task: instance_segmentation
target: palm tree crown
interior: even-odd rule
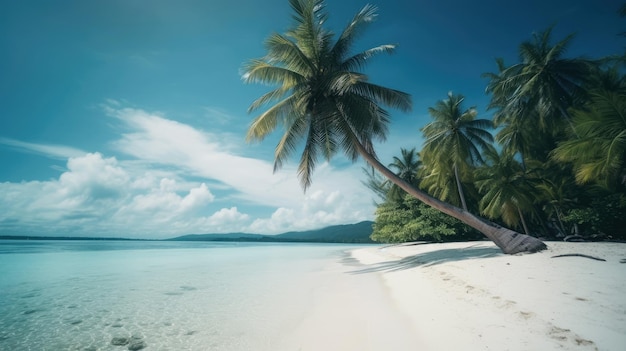
[[[425,161],[432,173],[441,173],[447,170],[453,170],[456,180],[459,196],[463,208],[467,211],[467,207],[461,184],[461,172],[470,166],[483,162],[481,151],[489,147],[494,137],[486,130],[492,127],[492,121],[485,119],[476,119],[477,111],[473,108],[462,110],[463,96],[449,93],[447,99],[439,101],[434,108],[429,108],[429,112],[434,121],[426,125],[422,130],[426,139],[422,153]],[[445,178],[436,177],[440,180]]]
[[[407,149],[401,148],[401,157],[395,156],[394,155],[392,163],[387,166],[393,170],[396,175],[408,183],[416,187],[419,185],[419,178],[418,173],[422,166],[422,162],[419,158],[419,155],[415,148],[411,149]],[[387,196],[388,198],[401,201],[407,193],[397,185],[392,183]]]
[[[305,190],[310,186],[312,173],[320,157],[328,160],[342,149],[353,162],[358,157],[358,146],[364,147],[367,152],[374,154],[373,140],[385,140],[388,128],[389,114],[382,106],[407,111],[411,110],[411,97],[405,93],[370,83],[367,76],[359,71],[374,55],[394,52],[395,45],[382,45],[354,54],[349,53],[357,36],[376,16],[376,7],[368,5],[359,11],[335,41],[333,33],[323,27],[327,15],[324,10],[324,2],[320,0],[290,0],[295,22],[292,28],[284,34],[272,34],[266,41],[267,53],[265,57],[248,62],[244,68],[243,80],[248,83],[262,83],[279,86],[252,103],[248,111],[255,111],[269,103],[275,103],[253,120],[247,135],[247,141],[261,140],[281,125],[285,131],[275,150],[274,170],[278,170],[295,150],[299,142],[304,139],[304,149],[301,156],[298,171],[302,186]]]
[[[395,171],[398,176],[409,183],[417,186],[418,180],[418,172],[421,167],[422,163],[419,159],[419,155],[414,147],[412,150],[401,148],[401,157],[395,156],[393,157],[393,161],[389,164],[389,168]]]
[[[566,110],[585,92],[582,87],[585,82],[592,67],[588,61],[581,59],[569,59],[563,58],[569,44],[573,38],[572,34],[552,46],[551,41],[552,27],[543,32],[534,34],[532,41],[525,41],[519,46],[520,63],[506,68],[501,59],[497,60],[499,73],[485,74],[490,80],[486,90],[493,95],[490,107],[499,108],[494,117],[496,122],[504,121],[510,118],[537,118],[543,128],[548,129],[556,125],[563,120],[570,121],[570,117]]]
[[[570,162],[574,165],[576,180],[581,183],[596,181],[608,188],[622,187],[626,186],[626,91],[609,91],[603,90],[592,93],[592,97],[585,109],[577,109],[573,111],[576,136],[561,143],[553,152],[553,156],[560,161]]]
[[[486,130],[492,128],[492,121],[485,119],[476,119],[477,113],[475,107],[463,111],[462,106],[464,99],[463,95],[449,93],[447,99],[438,101],[434,107],[429,108],[429,112],[434,121],[426,125],[422,130],[426,138],[423,150],[423,154],[435,155],[441,159],[446,159],[458,165],[473,164],[482,162],[481,151],[488,147],[493,140],[492,135]]]

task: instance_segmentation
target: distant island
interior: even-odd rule
[[[364,221],[359,223],[353,224],[329,226],[321,229],[297,232],[295,231],[274,235],[268,235],[245,233],[205,234],[192,234],[166,239],[139,239],[125,238],[93,237],[35,236],[0,235],[0,240],[116,240],[143,241],[147,240],[156,241],[222,241],[245,242],[292,242],[315,243],[375,243],[370,237],[372,233],[373,221]]]

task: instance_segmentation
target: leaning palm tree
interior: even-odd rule
[[[382,45],[351,55],[350,51],[356,38],[376,16],[376,8],[369,5],[360,10],[334,41],[334,34],[323,27],[327,17],[322,0],[290,0],[294,23],[293,27],[284,34],[272,34],[266,41],[267,53],[265,57],[248,62],[244,67],[243,80],[248,83],[263,83],[278,86],[250,104],[249,112],[255,111],[266,105],[273,104],[252,121],[247,134],[247,141],[260,141],[281,125],[285,130],[275,150],[274,159],[275,170],[281,167],[303,139],[304,147],[299,163],[298,174],[305,192],[310,185],[312,173],[321,156],[328,161],[341,150],[354,162],[360,155],[379,172],[413,196],[427,204],[478,229],[491,239],[506,253],[531,252],[545,249],[545,244],[537,239],[497,226],[460,209],[431,197],[397,176],[376,158],[372,141],[385,139],[390,116],[384,107],[410,111],[411,99],[408,94],[371,83],[365,74],[359,72],[370,58],[378,54],[393,52],[395,45]]]
[[[481,151],[486,149],[493,141],[493,136],[486,130],[492,127],[492,121],[485,119],[476,119],[477,113],[475,107],[463,111],[462,106],[464,96],[449,92],[447,99],[437,102],[436,106],[428,109],[434,121],[426,125],[422,130],[426,139],[422,152],[433,163],[430,168],[439,169],[438,165],[448,164],[453,171],[460,199],[463,209],[467,212],[467,206],[460,175],[461,169],[467,168],[482,162]]]

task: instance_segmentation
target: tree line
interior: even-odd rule
[[[519,62],[507,66],[501,58],[496,60],[497,72],[482,74],[488,80],[486,91],[491,97],[488,109],[493,111],[493,119],[478,119],[476,108],[464,108],[464,96],[451,93],[428,110],[432,121],[420,129],[425,139],[422,149],[402,149],[388,166],[401,178],[435,197],[525,234],[550,239],[560,239],[573,235],[590,240],[626,240],[626,226],[626,77],[623,70],[626,63],[626,54],[591,60],[581,57],[566,57],[565,53],[574,39],[573,34],[553,43],[551,27],[519,45]],[[367,176],[366,184],[379,197],[372,239],[384,242],[399,242],[415,240],[430,240],[439,241],[482,238],[481,233],[424,205],[371,169],[363,169]],[[618,12],[626,17],[626,4]]]
[[[549,46],[550,30],[528,44],[528,60],[514,66],[506,66],[500,61],[499,72],[490,75],[491,81],[487,88],[493,97],[492,102],[499,130],[510,130],[510,137],[497,132],[495,142],[502,138],[505,149],[499,149],[492,141],[488,121],[478,120],[474,109],[462,109],[463,96],[452,94],[429,111],[435,120],[423,129],[428,140],[423,150],[403,152],[398,164],[387,167],[379,160],[373,146],[375,141],[384,141],[387,135],[391,108],[407,112],[413,107],[410,94],[372,83],[362,71],[373,56],[395,52],[395,45],[387,44],[352,53],[355,41],[377,16],[377,7],[368,4],[359,11],[338,35],[326,27],[328,15],[323,0],[290,0],[292,25],[285,33],[273,33],[265,40],[266,54],[245,63],[242,69],[244,82],[265,84],[274,87],[251,104],[249,112],[263,111],[252,120],[246,137],[249,142],[260,141],[277,129],[284,131],[274,151],[274,170],[279,169],[301,148],[297,174],[305,191],[310,186],[312,173],[320,160],[330,161],[340,151],[354,162],[361,156],[372,168],[372,188],[384,197],[377,213],[373,239],[385,241],[406,241],[426,235],[459,236],[477,231],[491,240],[507,254],[544,250],[546,246],[532,231],[522,234],[510,212],[518,211],[518,216],[531,224],[542,223],[546,212],[536,205],[530,193],[527,197],[533,204],[532,211],[519,199],[505,196],[511,187],[508,181],[480,175],[496,171],[496,164],[519,163],[523,171],[510,177],[516,187],[542,178],[531,178],[531,172],[548,170],[553,166],[565,176],[567,166],[572,173],[597,160],[598,154],[590,150],[587,158],[574,157],[580,164],[559,149],[572,150],[563,142],[594,137],[585,133],[584,122],[577,122],[586,112],[603,107],[601,85],[591,82],[614,71],[619,89],[610,92],[623,101],[623,78],[617,71],[604,68],[605,64],[561,58],[570,38],[556,46]],[[587,197],[592,195],[590,183],[599,183],[594,189],[605,189],[600,186],[601,173],[594,174],[593,181],[578,177],[571,187]],[[565,216],[574,214],[558,202],[570,199],[556,196],[553,205]],[[402,172],[404,155],[422,166]],[[488,210],[486,197],[509,204]],[[541,123],[540,138],[527,128],[534,122]],[[623,179],[617,198],[623,211]],[[488,190],[503,185],[507,188],[484,196]],[[553,74],[562,74],[563,81],[553,82]],[[543,167],[534,167],[532,161],[543,162]],[[550,177],[556,182],[570,177]],[[549,146],[540,150],[536,141]],[[581,72],[569,72],[573,68],[581,68]]]

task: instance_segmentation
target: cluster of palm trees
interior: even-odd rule
[[[552,45],[550,28],[520,45],[520,62],[507,67],[502,60],[497,60],[498,72],[483,75],[489,80],[486,90],[492,97],[489,107],[494,111],[493,120],[476,119],[476,109],[462,109],[463,96],[450,94],[428,111],[434,120],[422,129],[426,141],[421,151],[401,149],[401,158],[395,157],[390,166],[400,177],[440,199],[481,215],[527,234],[554,237],[576,234],[625,239],[622,228],[626,223],[626,76],[619,71],[625,57],[613,57],[594,61],[581,58],[565,58],[564,53],[574,36],[570,36]],[[419,218],[421,209],[412,207],[391,185],[370,175],[367,184],[383,197],[384,205],[379,206],[374,237],[382,241],[398,241],[432,237],[432,233],[409,231],[398,237],[389,227],[399,227],[400,218],[388,215],[390,211],[411,211]],[[489,132],[495,127],[495,139]]]
[[[429,111],[436,121],[423,128],[428,142],[419,154],[428,174],[413,172],[412,168],[420,163],[414,151],[407,151],[390,165],[397,173],[386,167],[378,160],[373,145],[374,141],[383,141],[387,134],[390,115],[387,108],[410,111],[412,104],[409,94],[372,83],[361,70],[372,56],[394,52],[395,45],[382,45],[356,53],[350,53],[356,38],[376,18],[376,7],[369,5],[360,10],[338,36],[323,26],[327,17],[323,0],[289,0],[293,13],[293,26],[286,32],[272,34],[266,41],[267,55],[245,63],[243,78],[245,82],[272,85],[276,87],[252,103],[249,112],[266,109],[252,121],[247,134],[247,141],[260,141],[279,127],[283,130],[283,135],[275,149],[275,169],[280,168],[301,145],[298,175],[305,191],[310,185],[313,171],[319,160],[329,160],[340,151],[354,161],[360,156],[373,167],[372,176],[384,175],[394,186],[378,189],[379,193],[390,199],[401,197],[405,193],[417,200],[420,206],[430,206],[429,210],[456,218],[493,240],[505,253],[532,252],[544,249],[546,244],[532,236],[521,234],[478,216],[475,206],[466,198],[473,198],[480,190],[489,188],[488,179],[481,183],[476,168],[490,166],[499,154],[492,145],[491,134],[486,130],[492,121],[477,119],[475,109],[462,109],[463,96],[452,94]],[[572,104],[583,98],[578,96],[582,81],[564,82],[563,87],[569,95],[561,97],[557,88],[534,83],[531,74],[543,75],[542,71],[533,71],[525,64],[507,67],[502,64],[500,72],[494,75],[488,89],[494,96],[493,104],[500,129],[521,129],[530,122],[518,115],[519,110],[544,124],[543,133],[552,137],[551,145],[556,145],[565,130],[562,120],[574,127],[577,114],[568,112],[570,108],[587,108],[586,104]],[[530,149],[521,156],[524,161],[535,159],[536,144],[522,144]],[[524,76],[528,80],[526,88],[516,91]],[[521,154],[522,150],[511,145],[506,147]],[[580,135],[584,132],[571,127],[572,133]],[[556,50],[551,53],[559,60],[561,52]],[[409,170],[402,169],[405,161],[411,164]],[[449,190],[449,184],[455,184],[456,193]],[[562,129],[553,129],[553,122]],[[552,69],[553,59],[547,64]]]

